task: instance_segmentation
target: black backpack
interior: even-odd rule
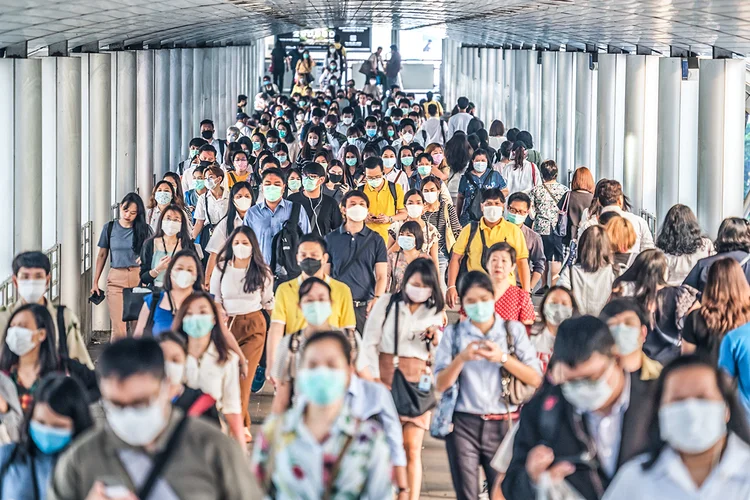
[[[491,176],[490,174],[481,186],[473,179],[474,175],[468,172],[465,177],[469,183],[473,185],[476,189],[469,205],[468,212],[471,221],[480,221],[483,215],[481,206],[482,198],[481,191],[485,188],[486,182]]]
[[[296,255],[300,238],[303,233],[299,226],[299,220],[301,208],[300,204],[296,203],[292,203],[292,211],[289,218],[283,225],[280,231],[273,237],[272,244],[272,253],[270,267],[276,279],[274,283],[280,283],[295,278],[301,274]]]

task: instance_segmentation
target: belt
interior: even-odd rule
[[[354,300],[353,303],[354,307],[362,307],[367,306],[369,301],[360,301]]]
[[[511,413],[497,414],[488,414],[480,415],[480,418],[485,421],[496,421],[517,420],[520,415],[520,411],[516,411]]]

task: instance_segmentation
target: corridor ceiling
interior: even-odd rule
[[[714,46],[743,55],[750,54],[750,0],[490,0],[259,0],[0,0],[0,49],[28,42],[28,53],[42,53],[52,44],[66,41],[69,47],[98,44],[100,48],[139,46],[180,46],[242,44],[264,36],[305,28],[390,24],[401,29],[433,26],[445,28],[449,37],[460,42],[483,45],[530,44],[557,47],[565,44],[578,48],[594,45],[601,49],[611,46],[633,52],[637,46],[668,54],[670,45],[709,56]]]

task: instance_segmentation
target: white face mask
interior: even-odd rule
[[[439,194],[438,192],[423,192],[423,195],[425,199],[425,202],[430,204],[434,203],[438,200]]]
[[[11,351],[18,356],[21,357],[33,350],[36,346],[33,340],[33,330],[18,326],[8,327],[7,331],[5,341]]]
[[[432,295],[432,291],[430,288],[420,287],[407,283],[404,288],[404,292],[409,299],[410,300],[415,303],[423,303],[427,301]]]
[[[582,412],[588,412],[596,410],[602,407],[612,395],[613,389],[608,382],[610,371],[616,365],[613,363],[598,380],[576,380],[565,382],[561,386],[564,397],[575,407]]]
[[[216,187],[216,183],[214,179],[212,178],[207,178],[205,182],[206,187],[210,190],[212,190]]]
[[[406,209],[409,217],[415,219],[421,217],[424,208],[423,205],[415,205],[411,204],[413,205],[406,205]]]
[[[392,169],[396,164],[396,158],[382,158],[383,164],[386,169]]]
[[[413,134],[409,133],[404,133],[402,136],[404,142],[409,143],[411,142],[414,136]]]
[[[167,377],[171,384],[177,385],[181,385],[183,382],[185,371],[186,365],[167,361],[165,363],[165,370]]]
[[[344,117],[342,120],[345,125],[349,125],[353,122],[353,118],[351,117]]]
[[[684,400],[667,404],[660,408],[658,413],[661,438],[676,450],[690,454],[696,454],[704,452],[717,443],[727,432],[726,422],[727,408],[724,401],[719,401],[691,398]]]
[[[252,199],[244,197],[240,198],[238,198],[234,199],[234,203],[236,208],[241,211],[244,212],[248,210],[251,207],[252,203]]]
[[[544,311],[544,316],[547,322],[553,325],[558,326],[565,320],[573,316],[573,311],[572,307],[557,303],[548,302],[544,306],[543,313]]]
[[[368,214],[368,210],[367,207],[360,205],[350,207],[346,210],[347,218],[356,222],[360,222],[365,220]]]
[[[108,424],[117,437],[131,446],[144,446],[153,442],[156,437],[163,431],[167,423],[165,415],[165,405],[161,392],[159,397],[147,406],[135,408],[128,407],[120,408],[106,401],[103,403]]]
[[[610,330],[621,355],[627,355],[632,353],[640,347],[641,328],[630,326],[623,323],[611,326]]]
[[[243,244],[233,244],[232,249],[234,256],[240,259],[248,259],[252,254],[252,250],[251,246]]]
[[[483,209],[483,215],[486,220],[492,223],[499,221],[502,217],[503,213],[503,206],[485,206]]]
[[[185,270],[178,271],[172,271],[171,275],[171,279],[174,285],[180,288],[185,289],[191,287],[196,281],[197,277],[190,272]]]
[[[18,280],[18,284],[17,289],[18,293],[26,303],[37,303],[45,293],[47,288],[47,279],[42,279],[40,280]]]
[[[162,222],[162,229],[165,234],[170,237],[175,235],[180,232],[181,226],[181,222],[167,220]]]

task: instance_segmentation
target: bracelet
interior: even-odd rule
[[[454,289],[457,287],[454,285],[450,286],[448,286],[446,290],[446,291],[452,289],[452,288]]]
[[[410,488],[403,488],[399,487],[397,490],[397,493],[400,494],[404,493],[409,494],[410,492]]]

